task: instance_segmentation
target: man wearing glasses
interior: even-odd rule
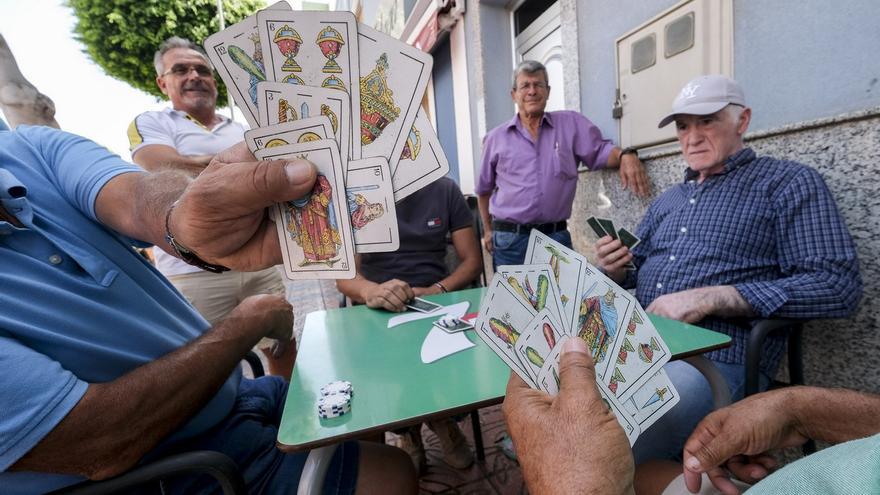
[[[133,161],[148,171],[178,170],[193,177],[199,175],[217,153],[242,140],[245,129],[242,125],[216,112],[217,90],[212,67],[202,49],[191,41],[177,37],[172,37],[161,44],[154,57],[158,87],[171,100],[172,106],[161,111],[149,111],[138,115],[127,129]],[[285,288],[280,274],[275,267],[251,273],[233,272],[213,273],[199,269],[157,248],[154,252],[157,267],[210,323],[216,324],[248,296],[259,294],[284,294]],[[258,346],[268,360],[270,374],[290,378],[296,351],[293,343],[285,349],[277,347],[270,349],[271,341],[264,339]]]
[[[623,188],[631,187],[635,194],[644,197],[649,193],[648,179],[635,149],[620,149],[602,135],[599,129],[580,113],[572,111],[545,112],[550,90],[546,68],[537,61],[523,61],[515,68],[511,96],[519,111],[511,120],[492,130],[485,136],[479,177],[476,188],[480,213],[485,229],[483,244],[493,256],[493,266],[523,263],[530,231],[533,227],[569,247],[573,246],[566,222],[571,213],[578,177],[578,164],[582,162],[590,171],[605,167],[619,168]]]

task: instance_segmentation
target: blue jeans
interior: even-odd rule
[[[519,265],[524,263],[525,256],[527,249],[530,233],[519,234],[515,233],[495,230],[492,237],[493,249],[493,269],[497,269],[498,266],[505,265]],[[566,230],[560,230],[548,236],[567,247],[572,249],[572,243],[570,233]]]
[[[684,361],[673,361],[663,366],[681,398],[679,403],[641,434],[633,447],[634,460],[636,465],[652,459],[666,459],[681,462],[684,444],[697,425],[714,407],[711,389],[707,380],[698,370]],[[744,365],[729,364],[712,361],[728,384],[732,401],[742,400],[744,393]],[[765,373],[759,373],[759,391],[767,390],[771,380]]]
[[[212,450],[224,453],[238,465],[244,477],[250,493],[269,494],[295,494],[308,453],[286,454],[275,446],[288,385],[286,381],[276,376],[266,376],[254,380],[242,379],[238,395],[232,410],[222,422],[204,434],[175,446],[173,451],[165,451],[162,455],[195,450]],[[323,494],[352,494],[356,485],[359,456],[359,445],[355,442],[346,442],[337,448],[325,477],[323,489]],[[219,489],[213,477],[202,475],[173,478],[164,482],[164,494],[191,494],[214,493]],[[155,493],[147,490],[137,493]]]

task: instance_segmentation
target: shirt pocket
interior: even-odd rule
[[[578,174],[577,169],[577,161],[570,147],[566,148],[563,144],[557,142],[554,146],[552,157],[552,164],[551,164],[553,175],[558,178],[568,180],[576,178]]]

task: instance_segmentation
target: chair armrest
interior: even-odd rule
[[[254,378],[261,377],[265,375],[265,371],[262,362],[257,354],[251,350],[242,358],[245,360],[251,368]]]
[[[758,375],[760,363],[763,355],[763,348],[765,340],[771,333],[782,330],[788,330],[795,329],[799,331],[804,321],[798,320],[777,318],[775,319],[766,319],[758,321],[750,331],[746,354],[745,381],[745,397],[758,392],[758,388],[759,382]]]
[[[195,473],[203,473],[213,476],[218,482],[225,495],[244,495],[248,493],[244,480],[238,469],[237,465],[227,455],[214,451],[194,451],[169,456],[148,464],[133,469],[119,476],[107,480],[97,481],[87,481],[50,493],[54,494],[77,495],[100,495],[120,493],[129,493],[133,487],[144,483],[182,474]]]

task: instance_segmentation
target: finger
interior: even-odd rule
[[[576,337],[570,337],[563,345],[559,368],[560,378],[560,394],[568,395],[585,393],[587,401],[599,400],[600,396],[596,384],[594,361],[584,341]]]
[[[741,454],[747,446],[741,445],[742,439],[730,434],[724,426],[730,413],[728,409],[721,409],[710,414],[700,422],[686,442],[684,448],[684,456],[685,468],[699,472],[705,471],[716,467],[724,463],[733,456]]]
[[[272,354],[275,359],[280,358],[286,353],[290,346],[290,340],[281,339],[274,342],[272,348]]]
[[[256,162],[241,162],[229,164],[215,162],[208,166],[202,174],[190,187],[184,197],[192,190],[192,194],[202,193],[209,195],[214,204],[217,197],[224,197],[223,205],[227,215],[232,212],[247,212],[258,211],[277,203],[299,199],[310,194],[317,178],[316,168],[309,162],[301,159],[292,160],[267,160]]]
[[[724,469],[716,468],[711,470],[707,473],[712,484],[721,492],[725,495],[740,495],[740,490],[733,483],[730,479],[729,474]]]
[[[220,152],[212,158],[216,161],[229,164],[230,163],[250,162],[257,161],[253,154],[244,141],[242,141]]]
[[[736,456],[725,465],[735,477],[749,484],[753,484],[759,481],[768,475],[769,471],[763,466],[759,464],[750,462],[745,456]]]
[[[626,172],[623,167],[621,167],[620,174],[619,173],[622,187],[624,190],[627,189],[628,185],[630,185],[630,180]]]

